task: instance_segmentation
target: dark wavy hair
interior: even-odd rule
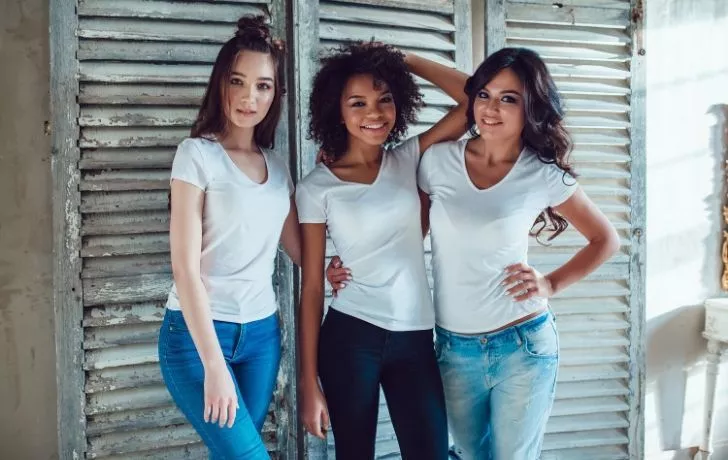
[[[191,137],[205,137],[223,134],[227,127],[227,119],[224,109],[226,102],[225,98],[227,86],[235,59],[240,51],[251,51],[269,54],[273,60],[275,71],[274,85],[275,91],[273,102],[268,112],[264,118],[254,129],[254,139],[257,145],[268,148],[274,147],[275,130],[281,115],[283,94],[285,94],[283,68],[284,46],[282,41],[271,38],[270,30],[263,16],[254,16],[248,15],[240,18],[237,23],[237,30],[234,36],[223,45],[218,54],[196,119],[191,130]]]
[[[322,59],[322,67],[315,76],[309,103],[309,137],[319,144],[330,160],[334,161],[342,156],[347,148],[349,135],[345,125],[341,123],[342,116],[340,99],[345,86],[352,76],[364,74],[372,76],[376,84],[386,83],[393,97],[396,109],[396,117],[394,125],[386,141],[389,144],[399,142],[407,130],[408,124],[417,121],[417,112],[422,103],[422,95],[404,61],[404,55],[390,46],[372,42],[357,42],[337,48],[334,53]]]
[[[524,86],[525,125],[521,137],[525,146],[535,153],[540,161],[546,164],[554,164],[564,172],[562,180],[566,181],[568,176],[573,179],[577,176],[570,163],[569,157],[573,146],[571,138],[564,125],[564,112],[560,96],[555,83],[544,62],[536,52],[525,48],[504,48],[489,56],[466,82],[465,91],[468,96],[467,125],[472,136],[478,136],[473,110],[474,102],[479,91],[501,71],[507,68],[512,70],[519,78]],[[568,221],[549,206],[545,211],[538,216],[531,229],[530,235],[538,238],[544,230],[551,232],[547,240],[551,241],[568,227]]]

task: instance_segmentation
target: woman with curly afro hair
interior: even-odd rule
[[[446,414],[442,385],[433,348],[434,312],[425,268],[420,200],[415,177],[421,154],[434,143],[457,139],[465,133],[465,74],[411,54],[406,55],[389,46],[375,43],[358,43],[344,47],[323,60],[323,65],[315,78],[310,101],[310,136],[320,144],[329,161],[317,165],[298,185],[296,196],[302,235],[301,354],[301,416],[306,430],[323,439],[331,421],[338,460],[374,459],[380,385],[384,393],[403,459],[441,460],[447,457],[448,443]],[[440,87],[459,104],[427,131],[402,142],[409,124],[415,121],[423,99],[410,71]],[[356,277],[332,302],[323,325],[324,269],[327,230],[341,259]]]

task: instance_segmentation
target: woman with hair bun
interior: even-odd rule
[[[273,153],[275,132],[281,113],[284,78],[282,74],[283,44],[272,38],[263,17],[246,16],[239,20],[236,34],[219,51],[191,136],[179,144],[172,166],[170,241],[174,284],[168,298],[159,338],[159,357],[163,379],[176,404],[199,434],[214,459],[269,459],[260,434],[274,390],[280,361],[280,336],[276,299],[272,284],[274,262],[279,241],[294,263],[300,264],[300,246],[296,208],[292,201],[293,187],[286,164]]]

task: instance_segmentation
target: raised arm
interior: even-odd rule
[[[466,81],[469,76],[465,73],[453,68],[435,62],[412,53],[405,53],[405,62],[412,73],[430,82],[441,89],[458,104],[467,104],[468,98],[464,91]]]
[[[434,125],[419,136],[420,154],[424,153],[430,146],[436,143],[455,140],[459,139],[466,131],[466,113],[468,102],[468,98],[464,90],[465,85],[468,75],[458,70],[435,62],[412,53],[405,53],[405,62],[412,73],[436,85],[457,102],[456,106]]]

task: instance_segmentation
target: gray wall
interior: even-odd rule
[[[49,91],[48,8],[46,0],[4,0],[0,5],[0,141],[0,457],[11,459],[51,459],[57,457],[55,359],[52,296],[52,262],[50,145],[48,136],[44,135],[44,123],[48,118]]]
[[[724,0],[648,0],[646,14],[647,88],[647,330],[645,339],[647,350],[646,451],[651,459],[686,459],[691,448],[699,445],[702,419],[706,341],[701,337],[704,319],[702,304],[706,298],[720,295],[721,205],[725,179],[723,175],[725,114],[728,106],[728,3]],[[715,446],[719,451],[715,458],[728,458],[728,365],[723,363],[718,389]]]

